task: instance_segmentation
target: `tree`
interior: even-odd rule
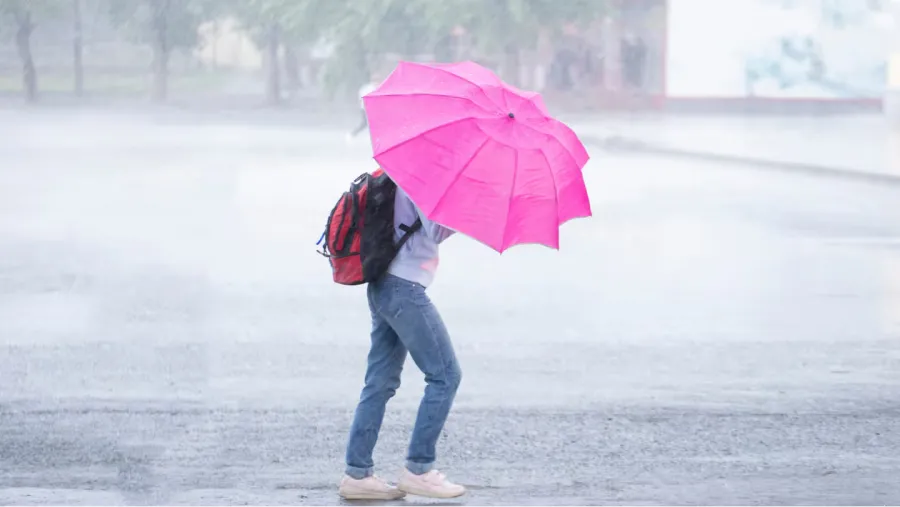
[[[83,35],[82,4],[81,0],[72,0],[73,14],[73,57],[74,79],[74,93],[79,97],[83,95],[84,89],[83,48]]]
[[[266,60],[267,64],[266,95],[267,102],[271,105],[278,105],[282,99],[279,58],[280,36],[280,25],[278,21],[272,20],[265,26],[265,36]]]
[[[297,48],[310,46],[331,31],[330,27],[336,23],[343,14],[347,12],[354,0],[242,0],[233,5],[233,11],[251,35],[264,49],[266,65],[266,98],[269,105],[278,105],[281,101],[280,49],[284,47],[288,82],[296,78],[294,65]]]
[[[287,19],[292,24],[285,23],[286,30],[311,31],[335,43],[335,56],[326,63],[326,84],[333,89],[344,84],[353,84],[368,80],[370,67],[378,67],[382,62],[374,61],[378,56],[390,53],[405,57],[411,57],[430,52],[456,27],[461,26],[474,37],[479,54],[501,56],[500,74],[513,84],[518,83],[521,50],[535,48],[541,29],[559,31],[564,24],[574,22],[585,25],[603,14],[612,6],[612,0],[385,0],[329,0],[326,8],[324,0],[295,1],[306,5],[305,17],[300,15],[301,10],[295,10],[296,16]],[[309,27],[310,20],[326,19],[326,26]],[[319,4],[315,13],[309,6]]]
[[[193,48],[198,42],[198,26],[218,9],[216,0],[110,0],[108,5],[113,22],[126,29],[134,40],[151,45],[153,55],[151,99],[158,102],[163,102],[168,98],[169,62],[172,51],[181,48]]]
[[[23,91],[26,101],[32,103],[38,100],[38,77],[31,46],[31,37],[38,21],[46,18],[55,12],[58,3],[51,0],[0,0],[0,17],[12,20],[15,25],[15,39],[17,50],[22,66]]]
[[[462,26],[473,35],[481,54],[502,56],[501,74],[512,83],[518,82],[521,50],[535,47],[541,29],[559,30],[563,24],[571,22],[587,23],[603,13],[613,0],[271,0],[242,0],[237,8],[239,16],[256,39],[266,48],[267,59],[272,63],[267,66],[267,95],[271,103],[276,103],[280,94],[280,76],[277,63],[280,47],[285,47],[285,58],[289,58],[292,49],[324,40],[333,44],[334,53],[325,65],[325,85],[330,92],[348,87],[353,88],[370,79],[372,71],[381,71],[386,62],[378,60],[388,54],[408,58],[428,53],[456,26]]]
[[[343,2],[329,3],[333,11],[324,16],[328,21],[320,35],[334,44],[335,53],[325,66],[325,84],[332,92],[346,85],[354,89],[361,84],[370,80],[373,73],[383,73],[386,62],[378,60],[385,55],[395,55],[409,57],[426,52],[433,44],[433,19],[429,19],[434,8],[430,5],[445,3],[431,0],[377,0],[359,1],[347,0]]]
[[[281,82],[279,69],[280,19],[283,15],[288,3],[286,0],[244,0],[233,5],[235,15],[240,19],[251,36],[263,50],[265,74],[265,92],[266,102],[271,105],[278,105],[281,101]]]
[[[290,93],[296,92],[300,86],[300,67],[298,51],[295,43],[290,40],[283,40],[284,54],[285,83]]]

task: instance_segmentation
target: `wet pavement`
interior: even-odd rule
[[[483,504],[758,504],[897,504],[900,496],[900,188],[873,184],[732,169],[711,164],[653,157],[603,157],[598,152],[585,171],[596,217],[564,225],[560,252],[524,246],[500,256],[463,237],[446,242],[433,295],[453,335],[465,378],[439,450],[439,466],[472,489],[460,503]],[[364,142],[346,146],[341,130],[77,114],[59,116],[0,113],[0,495],[1,504],[334,504],[345,436],[363,377],[369,319],[362,289],[335,286],[314,247],[331,204],[354,176],[370,167]],[[375,455],[382,475],[396,477],[423,382],[410,362]]]

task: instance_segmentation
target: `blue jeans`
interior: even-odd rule
[[[424,374],[427,385],[418,412],[408,451],[406,467],[413,474],[422,474],[431,470],[436,456],[436,444],[448,415],[461,379],[461,372],[448,333],[438,312],[426,294],[424,286],[387,274],[380,281],[368,284],[368,300],[372,318],[371,345],[365,382],[350,433],[346,456],[346,472],[350,477],[361,479],[372,475],[374,470],[373,453],[384,416],[387,402],[395,393],[401,382],[401,373],[408,351],[418,367]]]

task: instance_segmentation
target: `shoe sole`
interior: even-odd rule
[[[406,496],[405,492],[398,490],[398,492],[393,494],[379,493],[375,493],[362,491],[344,490],[339,490],[339,496],[344,499],[353,501],[360,500],[376,500],[389,501],[402,499]]]
[[[441,499],[448,499],[457,498],[465,495],[467,491],[464,488],[462,492],[454,494],[442,494],[413,487],[398,486],[399,490],[407,494],[421,497]]]

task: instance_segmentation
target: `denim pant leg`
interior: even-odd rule
[[[436,458],[436,445],[454,400],[461,378],[461,373],[448,332],[438,312],[421,285],[394,277],[388,277],[388,283],[394,286],[395,297],[388,306],[383,309],[383,315],[397,333],[416,364],[424,374],[427,385],[419,409],[407,456],[407,467],[412,473],[421,474],[430,471]]]
[[[374,471],[373,453],[384,417],[387,402],[395,393],[401,382],[401,373],[407,354],[407,350],[387,321],[378,314],[378,302],[389,294],[382,294],[385,289],[379,284],[369,284],[368,289],[369,304],[372,315],[371,347],[368,357],[368,364],[364,387],[355,414],[350,433],[346,454],[346,474],[356,479],[361,479],[372,475]]]

